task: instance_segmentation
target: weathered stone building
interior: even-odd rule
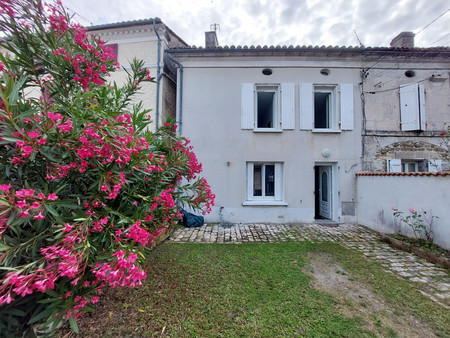
[[[450,62],[450,48],[414,48],[414,33],[402,33],[393,40],[390,48],[369,48],[363,51],[362,76],[363,124],[362,136],[363,142],[363,171],[417,171],[433,171],[448,170],[448,147],[446,147],[440,134],[450,122],[450,86],[449,82]]]

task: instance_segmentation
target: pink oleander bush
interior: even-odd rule
[[[37,0],[0,0],[0,28],[5,35],[2,45],[7,52],[0,54],[0,317],[0,336],[19,335],[34,325],[50,334],[66,319],[77,332],[76,319],[96,303],[105,287],[139,286],[146,277],[146,270],[151,268],[151,262],[147,262],[145,254],[154,244],[154,240],[160,233],[176,224],[180,216],[178,205],[209,212],[214,202],[214,197],[206,180],[198,176],[202,169],[187,139],[176,136],[176,125],[169,121],[155,133],[148,132],[149,114],[140,104],[133,105],[131,99],[143,82],[152,80],[142,61],[133,60],[126,84],[121,87],[108,83],[108,76],[118,68],[113,52],[106,44],[88,33],[86,29],[72,21],[60,3],[47,4]]]

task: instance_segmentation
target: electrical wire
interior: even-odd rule
[[[427,28],[436,21],[443,16],[448,12],[450,11],[450,8],[448,9],[433,20],[421,29],[419,32],[415,33],[415,37],[416,36],[420,33]]]

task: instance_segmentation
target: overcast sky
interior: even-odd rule
[[[71,10],[77,13],[76,19],[85,26],[158,17],[178,35],[190,45],[204,46],[204,32],[210,30],[210,25],[216,23],[221,26],[218,35],[219,45],[262,45],[307,45],[358,46],[360,41],[366,46],[389,46],[391,40],[401,31],[411,31],[418,34],[415,40],[416,47],[450,46],[450,2],[446,0],[158,0],[63,0],[63,4]],[[438,19],[422,31],[421,30],[435,19]]]

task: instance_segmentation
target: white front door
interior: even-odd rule
[[[323,218],[331,219],[332,212],[331,211],[332,203],[331,205],[332,197],[332,183],[331,170],[331,166],[319,166],[319,190],[320,198],[319,196],[320,206],[320,216],[325,217]]]

